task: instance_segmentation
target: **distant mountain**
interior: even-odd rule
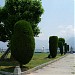
[[[42,49],[44,46],[44,49],[49,49],[49,41],[47,40],[42,40],[36,39],[35,42],[35,49]],[[75,44],[74,46],[75,41],[75,37],[70,37],[72,38],[67,39],[66,42],[70,47],[72,46],[75,51]]]
[[[49,49],[49,45],[48,40],[40,40],[36,39],[35,42],[35,48],[38,49],[42,49],[44,46],[45,49]]]
[[[75,37],[72,37],[67,40],[67,44],[71,45],[69,46],[71,47],[72,46],[75,51]]]
[[[35,39],[35,52],[42,52],[44,49],[44,52],[49,52],[49,45],[48,40],[43,40]]]

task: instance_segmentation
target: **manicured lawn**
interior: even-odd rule
[[[51,60],[53,60],[53,58],[49,59],[45,57],[47,57],[49,53],[35,53],[33,56],[32,60],[27,64],[25,65],[24,66],[23,70],[27,70],[34,67],[47,62]],[[14,71],[14,67],[20,64],[16,61],[3,61],[1,62],[0,63],[0,70],[9,72],[13,72]],[[59,56],[58,54],[56,58],[60,57],[62,55],[59,54]],[[8,58],[10,55],[9,53]],[[1,54],[0,53],[0,55],[1,55]]]

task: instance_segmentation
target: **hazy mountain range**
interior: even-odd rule
[[[42,49],[44,46],[45,49],[49,49],[49,41],[47,40],[38,40],[34,41],[36,42],[35,48],[38,49]],[[72,37],[68,39],[67,38],[66,42],[69,46],[70,44],[70,48],[72,46],[75,51],[75,44],[74,46],[75,41],[75,37]]]
[[[72,46],[75,51],[75,37],[72,37],[68,39],[67,42],[70,46],[71,47]]]

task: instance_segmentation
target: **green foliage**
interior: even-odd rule
[[[0,24],[0,41],[6,42],[7,38],[5,29],[3,25],[4,24]]]
[[[0,9],[0,24],[1,22],[1,7]]]
[[[65,43],[65,39],[63,38],[59,38],[59,41],[62,41],[63,45]]]
[[[1,7],[0,8],[0,41],[6,42],[7,38],[6,36],[6,32],[4,26],[5,25],[1,22],[3,18],[2,15],[3,15],[5,19],[5,13],[4,15],[5,11],[3,14],[2,10],[3,11]]]
[[[22,20],[21,20],[17,22],[14,27],[14,33],[11,40],[10,44],[11,54],[14,58],[16,60],[22,65],[23,64],[27,64],[31,59],[33,55],[35,46],[35,42],[32,29],[29,22]]]
[[[69,52],[69,45],[67,45],[67,49]]]
[[[29,22],[30,22],[34,35],[35,36],[37,36],[40,32],[40,28],[39,30],[38,24],[41,20],[41,15],[43,14],[44,10],[43,9],[41,0],[6,0],[5,2],[5,6],[1,9],[0,10],[0,20],[4,25],[4,26],[6,33],[7,38],[6,41],[9,40],[10,40],[14,30],[14,25],[17,21],[21,20],[25,20]]]
[[[49,41],[49,48],[50,54],[52,57],[52,58],[56,57],[57,53],[58,43],[58,37],[56,36],[50,36]]]

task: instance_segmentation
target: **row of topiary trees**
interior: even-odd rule
[[[49,50],[50,54],[49,54],[48,58],[52,58],[50,57],[55,58],[57,55],[57,50],[59,47],[61,55],[64,53],[64,54],[68,53],[66,52],[69,51],[69,44],[68,46],[66,42],[65,44],[65,39],[63,38],[58,38],[58,36],[50,36],[49,39]]]
[[[23,64],[27,64],[31,59],[33,55],[35,47],[35,43],[33,31],[31,26],[29,22],[23,20],[19,20],[21,21],[16,22],[14,26],[14,31],[10,42],[11,56],[20,63],[20,67],[22,67]],[[64,54],[68,53],[66,52],[69,51],[69,44],[68,46],[66,42],[65,44],[65,39],[63,38],[59,38],[56,36],[50,36],[49,39],[49,49],[50,53],[48,57],[51,58],[49,57],[55,58],[57,55],[57,50],[59,46],[61,55],[64,53]]]

